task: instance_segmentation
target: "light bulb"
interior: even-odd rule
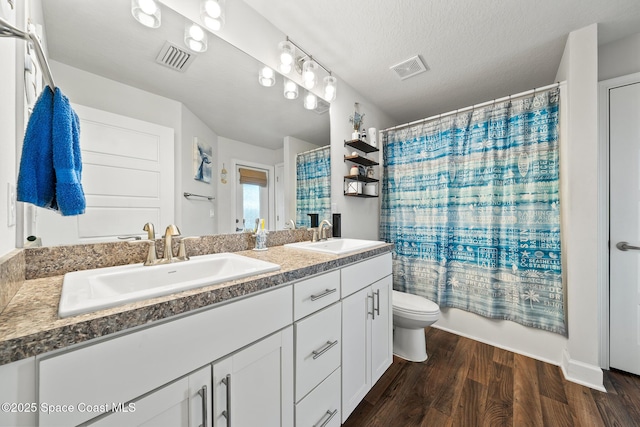
[[[291,99],[289,100],[296,99],[298,96],[298,87],[295,82],[292,81],[288,79],[285,79],[284,84],[284,95],[286,99]]]
[[[205,52],[207,48],[208,39],[207,34],[200,26],[194,23],[187,23],[185,29],[184,42],[188,48],[195,52]]]
[[[317,63],[311,59],[305,61],[303,65],[302,76],[305,88],[310,89],[314,87],[316,83],[317,77]]]
[[[160,26],[161,20],[161,10],[156,3],[155,0],[131,0],[131,12],[134,18],[143,25],[152,28],[156,28]]]
[[[279,43],[279,47],[281,51],[280,57],[280,61],[282,65],[287,66],[291,66],[293,64],[295,52],[293,45],[287,41]]]
[[[189,34],[192,39],[196,41],[201,41],[204,37],[204,32],[201,27],[195,24],[192,24],[189,28]]]
[[[204,4],[204,7],[207,14],[209,16],[212,18],[219,18],[222,14],[222,8],[219,2],[215,0],[206,0]]]
[[[208,16],[204,16],[202,19],[206,27],[214,31],[219,31],[222,27],[222,22],[221,20],[212,18]]]
[[[140,0],[139,3],[140,8],[144,13],[148,15],[152,15],[156,12],[157,8],[157,6],[154,0]]]
[[[284,64],[280,63],[278,67],[279,71],[284,74],[288,74],[291,72],[292,66],[291,64]]]
[[[325,100],[329,102],[335,100],[337,93],[337,79],[330,75],[323,79],[325,85],[324,96]]]
[[[313,93],[309,92],[308,91],[304,99],[304,108],[310,110],[314,110],[317,106],[317,98]]]
[[[274,85],[275,83],[275,74],[274,70],[266,66],[263,66],[259,71],[259,75],[258,80],[261,85],[266,87],[270,87]]]

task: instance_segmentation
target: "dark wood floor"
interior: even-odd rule
[[[344,426],[348,427],[373,426],[395,427],[416,426],[589,426],[640,426],[640,377],[613,371],[605,371],[605,384],[608,394],[566,381],[559,367],[433,328],[429,328],[427,334],[428,361],[421,363],[412,363],[396,358],[390,368],[351,415]]]

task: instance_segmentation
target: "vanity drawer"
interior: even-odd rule
[[[295,353],[296,370],[295,381],[295,402],[299,401],[340,365],[341,359],[341,304],[335,304],[298,322],[294,325],[296,338]]]
[[[340,386],[341,374],[340,368],[338,368],[306,397],[296,405],[295,414],[295,426],[317,426],[324,425],[324,427],[339,427],[341,418],[340,408],[341,400]]]
[[[304,280],[294,284],[294,320],[298,320],[314,312],[330,305],[340,299],[340,272],[337,270],[310,279]]]
[[[356,264],[345,267],[341,271],[341,276],[342,298],[352,294],[377,281],[387,276],[392,274],[392,261],[391,252],[386,254],[369,259]]]

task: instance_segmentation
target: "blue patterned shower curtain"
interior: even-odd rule
[[[330,219],[330,176],[331,172],[330,157],[330,145],[322,148],[306,152],[297,154],[296,165],[297,178],[296,182],[296,225],[310,227],[310,218],[307,214],[314,213],[319,214],[319,220]]]
[[[436,302],[442,307],[454,307],[492,318],[512,320],[521,324],[566,335],[560,242],[559,172],[559,88],[439,119],[413,127],[388,132],[384,139],[384,176],[382,186],[381,238],[394,244],[394,288],[423,296]]]

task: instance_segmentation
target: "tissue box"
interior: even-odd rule
[[[362,182],[353,181],[350,181],[346,182],[346,194],[362,194]]]

